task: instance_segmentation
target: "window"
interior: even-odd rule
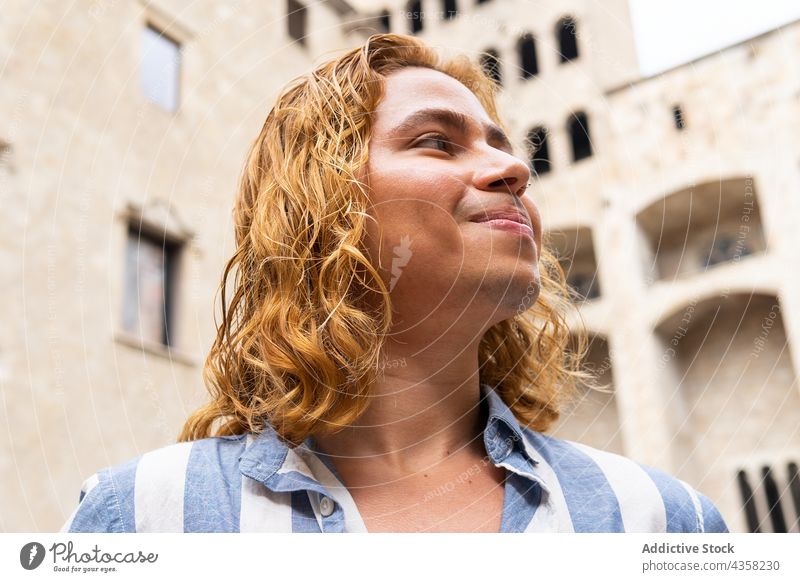
[[[291,38],[297,41],[302,45],[306,45],[306,26],[307,14],[306,7],[297,0],[287,0],[287,17],[288,33]]]
[[[789,490],[795,509],[795,515],[797,520],[796,524],[800,530],[800,475],[798,471],[798,464],[795,462],[789,462],[787,465],[789,486]]]
[[[737,475],[737,481],[741,495],[749,532],[752,533],[760,533],[760,527],[758,519],[758,513],[754,499],[754,494],[745,471],[739,471]]]
[[[443,0],[442,4],[443,8],[444,18],[447,19],[454,19],[457,15],[457,4],[456,0]]]
[[[678,103],[672,107],[673,118],[676,129],[680,130],[684,129],[685,125],[684,115],[681,107]]]
[[[698,183],[692,182],[676,191],[665,193],[636,214],[637,231],[642,235],[640,248],[649,278],[667,280],[698,274],[715,265],[731,261],[736,262],[767,251],[765,227],[761,219],[759,186],[752,177],[740,176],[721,179],[717,178]]]
[[[566,277],[573,301],[586,301],[598,298],[600,295],[599,285],[595,273],[575,273],[569,272]]]
[[[167,36],[149,24],[143,30],[140,78],[142,90],[145,97],[170,112],[176,111],[178,107],[180,75],[180,44]]]
[[[577,30],[575,20],[571,17],[565,17],[560,20],[556,28],[556,33],[558,41],[560,58],[560,62],[563,63],[577,59],[578,55],[577,38]]]
[[[383,31],[387,33],[391,31],[391,27],[390,14],[388,10],[383,10],[380,15],[380,24]]]
[[[749,531],[753,533],[761,533],[765,531],[772,533],[797,532],[800,525],[800,478],[798,474],[798,464],[794,461],[787,461],[785,466],[781,463],[774,466],[765,464],[759,468],[743,469],[737,472],[737,482]]]
[[[499,56],[496,50],[488,49],[480,58],[480,63],[485,73],[499,85],[502,85],[502,76],[499,61]]]
[[[598,276],[597,261],[594,249],[594,244],[592,232],[588,227],[580,227],[557,231],[549,231],[545,239],[555,255],[564,274],[569,288],[571,300],[578,303],[600,298],[601,292]]]
[[[125,260],[123,318],[122,328],[128,333],[149,342],[170,346],[175,342],[172,334],[175,275],[180,245],[140,229],[136,223],[129,226]]]
[[[527,138],[530,156],[530,166],[534,173],[539,175],[548,173],[551,169],[551,163],[549,158],[548,141],[548,133],[546,128],[540,126],[529,131]]]
[[[408,17],[410,21],[412,35],[419,32],[423,29],[421,1],[418,0],[408,3]]]
[[[8,164],[11,153],[11,145],[7,142],[1,139],[0,140],[0,177],[4,176],[2,173],[8,166]]]
[[[583,112],[576,112],[570,116],[568,123],[568,132],[571,138],[573,157],[574,162],[590,157],[593,154],[587,115]]]
[[[753,254],[754,250],[751,247],[750,241],[739,233],[721,233],[717,232],[711,243],[711,247],[708,253],[703,256],[705,269],[721,263],[732,261],[737,261],[742,257]],[[745,230],[742,234],[746,234]]]
[[[0,192],[4,195],[8,192],[10,192],[9,183],[11,176],[11,145],[0,138]]]
[[[518,44],[518,48],[520,61],[520,70],[522,79],[527,79],[538,74],[538,68],[535,41],[532,35],[528,34],[521,38]]]

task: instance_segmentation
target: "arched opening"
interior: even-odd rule
[[[579,111],[570,115],[567,124],[567,129],[570,136],[572,148],[572,155],[573,163],[589,157],[593,154],[588,118],[585,112]]]
[[[600,287],[597,275],[597,264],[592,235],[590,229],[586,227],[554,231],[548,231],[546,239],[546,244],[555,254],[564,272],[574,300],[578,302],[583,302],[600,297]]]
[[[306,44],[307,10],[304,4],[296,0],[287,0],[287,23],[289,36],[301,44]]]
[[[654,202],[637,214],[637,224],[642,233],[646,246],[647,280],[672,279],[682,275],[701,272],[718,265],[736,262],[747,256],[763,252],[766,247],[756,190],[751,177],[745,177],[708,182],[672,193]]]
[[[528,79],[538,74],[538,66],[535,39],[531,34],[525,34],[518,42],[518,49],[520,64],[520,73],[522,79]]]
[[[798,531],[797,512],[793,506],[791,466],[800,457],[800,433],[797,429],[797,420],[800,416],[800,396],[782,319],[780,302],[774,295],[735,293],[691,302],[664,320],[656,329],[662,350],[658,379],[668,396],[667,421],[676,425],[675,445],[679,464],[677,474],[715,500],[724,516],[736,520],[735,531]]]
[[[584,368],[592,373],[593,379],[590,384],[579,386],[576,396],[572,403],[565,408],[553,431],[553,435],[560,438],[577,442],[603,450],[624,454],[624,449],[616,400],[613,390],[613,382],[612,365],[606,340],[600,336],[594,336],[590,340],[587,356],[584,361]]]
[[[407,4],[407,12],[409,20],[410,32],[413,34],[419,33],[423,28],[423,19],[422,4],[421,0],[413,0]]]
[[[529,130],[527,137],[527,143],[531,169],[535,174],[540,175],[548,173],[551,169],[551,165],[548,142],[548,132],[545,127],[539,126]]]
[[[379,20],[380,18],[380,25],[383,32],[387,33],[391,32],[391,19],[390,14],[388,10],[383,10],[380,15]]]
[[[556,34],[558,41],[560,62],[563,63],[578,59],[577,30],[577,23],[570,15],[561,19],[556,26]]]
[[[443,0],[442,5],[444,17],[446,19],[452,19],[456,17],[458,12],[456,0]]]
[[[480,63],[485,73],[499,85],[502,85],[502,77],[499,59],[499,55],[497,51],[493,49],[488,49],[480,56]]]

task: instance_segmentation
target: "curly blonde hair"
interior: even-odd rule
[[[366,256],[364,245],[369,202],[366,188],[355,175],[367,163],[372,114],[383,94],[383,77],[403,67],[428,67],[457,79],[475,94],[490,117],[504,129],[495,107],[496,86],[480,67],[463,55],[446,60],[417,38],[399,34],[374,34],[363,45],[325,63],[309,74],[295,79],[282,91],[249,151],[234,208],[236,251],[224,269],[220,290],[222,320],[204,366],[203,377],[213,399],[188,417],[178,441],[263,431],[268,423],[284,441],[297,445],[311,435],[330,432],[352,423],[366,410],[377,377],[382,347],[392,324],[390,295],[381,277]],[[571,305],[562,270],[552,252],[541,249],[541,288],[536,301],[523,302],[516,316],[491,327],[481,340],[479,350],[480,381],[492,385],[522,423],[540,431],[548,430],[584,373],[579,367],[587,340],[578,333],[578,348],[570,347],[577,336],[567,328],[566,314]],[[370,293],[377,294],[378,302],[365,300]]]

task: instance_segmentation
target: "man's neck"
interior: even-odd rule
[[[477,346],[457,354],[427,349],[418,356],[389,344],[378,381],[374,387],[369,407],[355,423],[332,435],[319,435],[314,438],[317,449],[331,458],[335,464],[356,464],[383,472],[405,473],[417,471],[457,454],[475,453],[482,450],[482,434],[487,418],[486,410],[481,407]]]

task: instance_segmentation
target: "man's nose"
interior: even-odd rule
[[[487,162],[481,165],[475,175],[476,186],[483,190],[497,192],[506,192],[520,196],[523,195],[530,179],[531,173],[526,163],[510,153],[495,149],[495,153],[491,155],[491,162]]]

